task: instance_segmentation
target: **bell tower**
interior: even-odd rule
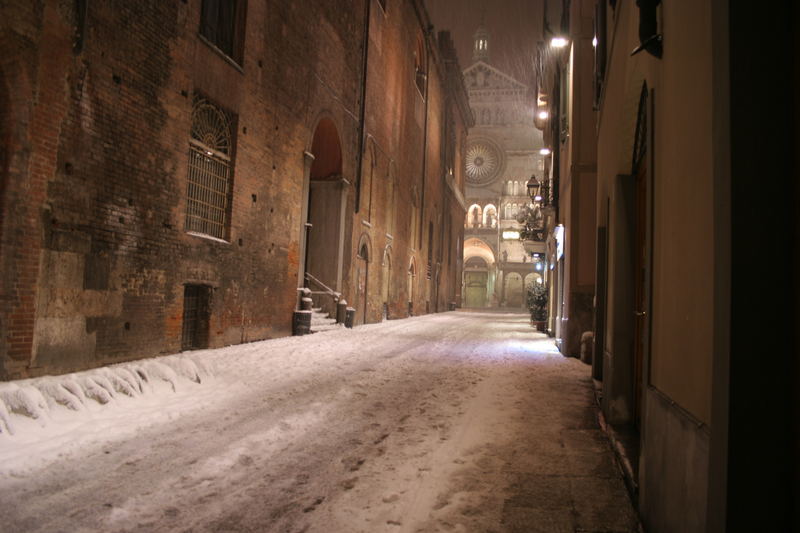
[[[481,23],[474,34],[473,39],[473,63],[478,61],[489,62],[490,55],[489,46],[489,38],[490,36],[488,30],[484,27],[483,16]]]

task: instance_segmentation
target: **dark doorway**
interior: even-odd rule
[[[335,313],[335,304],[332,296],[333,292],[341,290],[344,201],[347,191],[342,174],[342,153],[337,127],[331,119],[323,118],[316,127],[312,141],[313,161],[310,168],[309,181],[307,220],[304,229],[306,236],[304,284],[314,292],[314,304],[330,313]]]
[[[364,241],[360,246],[357,258],[359,262],[357,270],[357,285],[358,296],[357,301],[360,306],[361,304],[363,309],[362,318],[362,325],[367,323],[368,300],[369,264],[370,256],[368,244]]]
[[[646,283],[647,253],[646,224],[646,201],[647,195],[646,168],[643,163],[635,176],[635,208],[634,261],[635,284],[634,289],[635,320],[634,335],[634,371],[633,375],[634,387],[633,417],[636,428],[640,429],[642,405],[643,371],[643,365],[646,347],[648,317],[647,316],[647,290]]]
[[[633,390],[633,422],[636,429],[641,429],[643,379],[649,341],[649,270],[650,266],[649,235],[650,222],[648,208],[648,169],[647,165],[648,143],[648,130],[649,126],[648,115],[649,92],[645,83],[641,91],[638,113],[632,166],[634,181],[634,226],[633,230],[634,306]]]
[[[385,320],[389,318],[389,303],[391,299],[390,291],[391,287],[391,256],[387,248],[384,253],[384,259],[383,264],[381,293],[383,305],[382,318]]]
[[[184,292],[184,302],[182,336],[182,350],[189,350],[207,348],[209,336],[210,299],[211,287],[204,285],[185,285]]]

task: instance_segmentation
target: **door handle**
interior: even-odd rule
[[[636,310],[635,315],[639,317],[643,317],[646,316],[646,311],[637,311]]]

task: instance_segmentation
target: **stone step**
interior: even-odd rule
[[[333,324],[320,325],[316,326],[312,324],[311,331],[313,333],[317,333],[319,332],[332,330],[342,328],[340,327],[344,327],[340,324],[333,323]]]

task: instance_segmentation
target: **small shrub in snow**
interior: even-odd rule
[[[140,391],[127,380],[129,376],[125,375],[118,371],[118,369],[103,368],[98,370],[111,384],[114,391],[130,397],[134,397],[138,395]]]
[[[10,435],[14,435],[15,431],[11,421],[11,417],[9,412],[6,406],[2,400],[0,400],[0,424],[0,434],[4,431],[8,432]],[[5,427],[5,430],[2,428]]]
[[[195,364],[200,378],[207,381],[213,378],[215,373],[213,368],[211,364],[207,362],[201,357],[193,358],[191,359]]]
[[[32,386],[28,385],[20,387],[13,383],[5,383],[0,385],[0,398],[10,412],[32,418],[44,425],[47,418],[48,407],[47,402],[39,390]]]
[[[112,401],[113,397],[109,390],[100,384],[96,379],[99,376],[91,375],[82,375],[79,381],[84,390],[86,397],[96,401],[101,404],[106,404]]]
[[[127,366],[120,366],[110,367],[107,369],[112,372],[127,383],[136,391],[140,394],[144,392],[144,388],[142,378],[137,372]]]
[[[62,376],[52,379],[58,379],[60,384],[71,393],[79,399],[81,403],[85,405],[87,399],[80,384],[76,381],[76,377],[75,373],[70,375]]]
[[[144,364],[143,367],[146,371],[148,381],[161,380],[168,382],[172,387],[173,392],[178,390],[178,377],[174,370],[161,362],[149,361]]]
[[[44,378],[34,382],[34,385],[48,401],[51,409],[54,404],[59,404],[64,406],[73,411],[79,411],[84,409],[84,404],[80,397],[75,394],[64,385],[64,383],[52,378]]]
[[[166,357],[161,360],[164,364],[176,372],[176,374],[184,377],[194,382],[199,383],[201,382],[198,369],[193,360],[192,360],[187,357],[175,356],[177,357]]]

